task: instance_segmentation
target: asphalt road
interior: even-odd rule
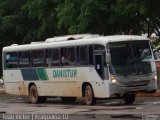
[[[27,117],[28,119],[37,120],[39,119],[44,120],[52,120],[50,119],[58,120],[62,119],[77,120],[160,120],[160,97],[137,97],[135,103],[132,105],[125,105],[122,100],[99,100],[95,106],[86,106],[84,103],[83,99],[79,99],[73,104],[63,104],[59,98],[49,98],[46,103],[42,104],[31,104],[29,103],[27,98],[25,97],[14,96],[2,94],[0,94],[0,119],[7,120],[19,119],[23,119],[27,120]],[[24,115],[28,115],[28,118],[27,116],[21,116]],[[22,115],[18,117],[16,115]]]

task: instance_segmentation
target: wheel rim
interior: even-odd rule
[[[34,89],[32,92],[32,97],[34,101],[36,98],[36,91]]]
[[[34,104],[36,102],[37,96],[37,91],[35,89],[31,89],[31,100]]]
[[[85,97],[87,102],[91,102],[92,100],[92,92],[90,88],[87,88],[86,91]]]

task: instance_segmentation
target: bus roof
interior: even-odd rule
[[[125,41],[140,40],[149,40],[148,38],[144,36],[128,35],[120,35],[104,36],[95,35],[87,34],[88,35],[83,34],[82,36],[80,35],[74,35],[76,36],[75,38],[73,34],[71,37],[67,36],[58,37],[50,38],[49,38],[45,41],[38,42],[34,42],[30,44],[20,45],[14,44],[10,46],[4,47],[2,52],[9,51],[7,52],[18,51],[34,50],[37,49],[45,49],[49,48],[64,47],[64,46],[66,47],[79,45],[94,44],[99,44],[106,45],[106,43],[111,42]]]

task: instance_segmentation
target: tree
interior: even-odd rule
[[[148,0],[144,0],[144,2],[146,9],[144,16],[145,18],[145,23],[144,28],[145,30],[143,31],[147,31],[148,35],[148,37],[154,32],[156,35],[160,37],[160,12],[159,14],[160,10],[160,6],[159,8],[160,1],[158,0],[154,0],[152,1]]]
[[[148,38],[154,31],[158,36],[159,34],[159,25],[160,17],[159,13],[160,9],[158,6],[160,2],[159,0],[152,0],[154,1],[146,0],[129,0],[131,1],[125,0],[100,0],[102,1],[96,0],[81,0],[76,1],[72,0],[65,0],[64,2],[60,3],[60,4],[57,9],[58,25],[59,30],[60,29],[62,28],[68,31],[66,33],[72,34],[75,33],[97,33],[106,35],[115,34],[137,34],[148,33]]]
[[[137,34],[148,33],[148,38],[153,32],[160,37],[160,13],[159,15],[160,7],[159,8],[160,1],[158,0],[112,0],[52,0],[0,0],[0,47],[2,47],[16,43],[17,44],[24,44],[29,43],[32,41],[43,41],[47,38],[59,35],[81,33],[92,33],[105,35],[120,34]]]
[[[32,28],[32,31],[28,31],[30,35],[31,32],[33,37],[33,34],[39,41],[42,40],[46,39],[47,37],[51,37],[57,35],[58,33],[57,27],[56,8],[57,4],[61,1],[59,0],[46,0],[48,1],[42,0],[28,0],[26,4],[24,5],[23,10],[26,11],[27,11],[28,15],[30,21],[32,21],[31,24],[33,26],[29,28]]]
[[[19,13],[18,15],[21,6],[27,1],[25,0],[0,0],[0,46],[1,48],[3,47],[11,44],[16,43],[23,38],[21,37],[23,36],[19,36],[18,33],[18,28],[17,24],[18,24],[17,20]],[[0,55],[1,57],[2,49],[0,49]],[[1,64],[1,60],[0,58],[0,62]],[[1,72],[1,68],[0,70]]]
[[[99,2],[98,0],[76,0],[78,1],[70,0],[65,0],[65,2],[60,4],[57,9],[58,25],[59,28],[63,28],[67,29],[69,34],[80,33],[93,33],[106,34],[107,27],[107,23],[106,21],[110,13],[109,5],[113,2],[110,0],[109,1],[103,0]]]

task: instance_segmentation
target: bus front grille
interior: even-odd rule
[[[150,82],[150,80],[142,80],[138,81],[126,82],[124,84],[128,87],[142,86],[148,85]]]

